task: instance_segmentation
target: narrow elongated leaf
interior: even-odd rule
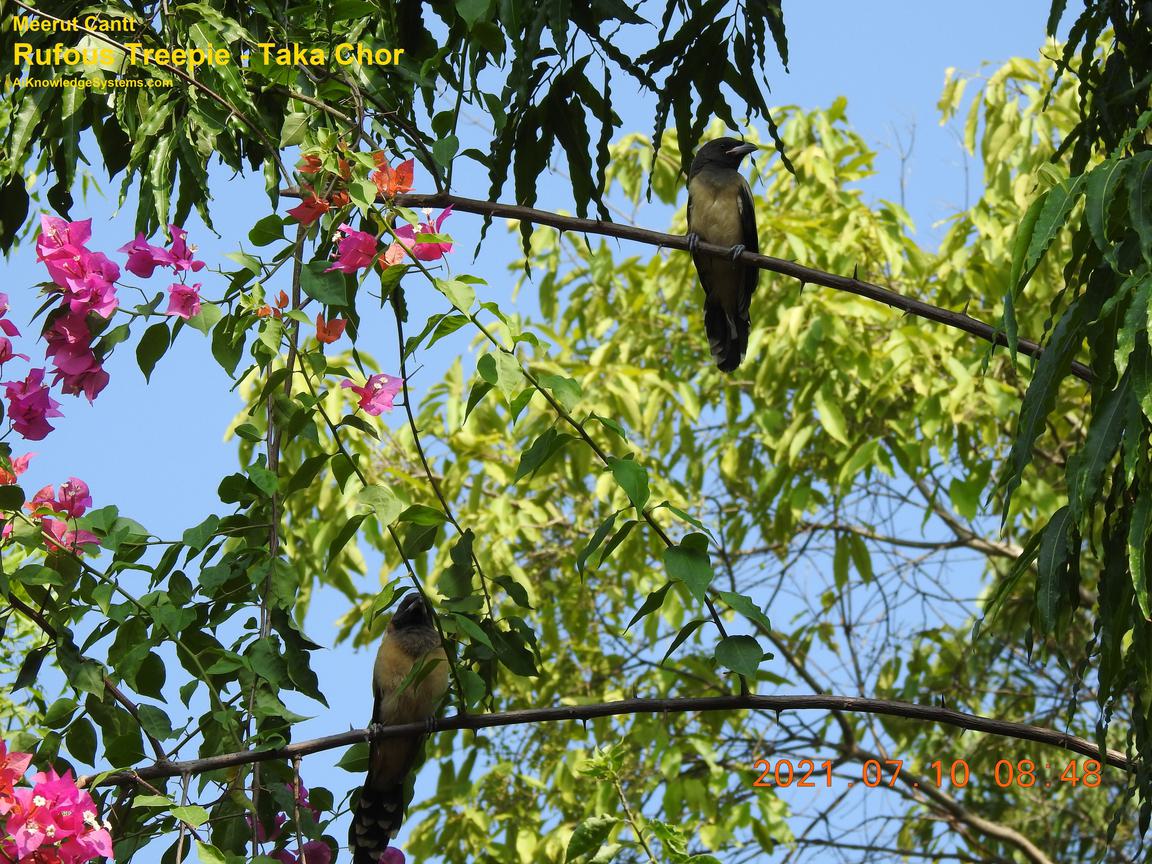
[[[1066,578],[1068,571],[1068,559],[1071,548],[1072,514],[1066,505],[1059,509],[1052,517],[1042,533],[1037,565],[1038,575],[1036,590],[1036,601],[1039,624],[1043,632],[1052,634],[1060,614],[1067,602],[1067,591]]]

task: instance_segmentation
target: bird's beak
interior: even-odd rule
[[[737,146],[727,151],[727,155],[735,157],[741,157],[754,152],[759,149],[757,145],[750,143],[742,143]]]

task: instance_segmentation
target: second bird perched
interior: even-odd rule
[[[392,619],[379,649],[373,671],[373,725],[396,725],[432,719],[448,685],[447,658],[429,606],[420,593],[410,593],[404,597]],[[404,815],[408,780],[422,749],[423,735],[373,740],[370,746],[369,769],[354,810],[348,838],[354,864],[377,864],[399,829]]]
[[[746,353],[750,328],[750,300],[759,279],[759,268],[740,263],[737,259],[744,250],[759,252],[754,206],[750,187],[738,170],[744,157],[758,149],[756,145],[741,142],[731,138],[720,138],[708,142],[699,149],[689,170],[688,229],[689,245],[704,293],[705,326],[712,355],[720,371],[731,372],[739,366]],[[696,247],[700,241],[733,249],[727,258],[697,252]]]

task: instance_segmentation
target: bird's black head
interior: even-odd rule
[[[431,626],[431,614],[426,603],[421,595],[415,591],[406,595],[402,600],[393,616],[390,626],[397,630]]]
[[[704,168],[709,166],[737,170],[744,156],[757,150],[757,145],[743,142],[728,137],[724,137],[709,141],[700,147],[692,163],[690,170],[690,178]]]

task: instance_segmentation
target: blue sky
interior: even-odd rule
[[[1048,3],[1036,0],[955,4],[898,2],[893,0],[814,2],[784,4],[791,51],[790,74],[769,63],[770,104],[826,107],[838,96],[847,96],[849,121],[878,152],[877,175],[863,187],[869,199],[901,200],[900,152],[915,131],[915,143],[904,167],[905,201],[923,244],[939,236],[931,227],[980,194],[978,165],[968,173],[956,130],[940,126],[936,109],[947,66],[972,76],[1015,55],[1032,56],[1043,46]],[[37,452],[23,483],[29,493],[48,483],[58,484],[73,475],[88,481],[97,507],[113,503],[162,538],[171,539],[221,507],[215,491],[221,477],[237,469],[236,449],[223,433],[241,405],[200,334],[187,328],[145,385],[131,346],[122,346],[110,363],[111,383],[92,406],[72,397],[62,397],[64,416],[48,439],[25,447],[14,439],[15,453]],[[297,741],[363,725],[369,712],[370,653],[333,645],[336,618],[345,611],[343,599],[331,591],[318,592],[306,623],[310,637],[329,647],[313,656],[332,708],[297,728]],[[196,220],[185,226],[209,268],[230,266],[224,257],[268,210],[260,177],[234,178],[216,169],[213,186],[216,236]],[[519,255],[518,242],[497,223],[489,233],[482,260],[472,263],[481,219],[456,213],[444,226],[458,242],[449,264],[455,271],[479,274],[493,286],[485,298],[513,306],[506,266]],[[40,302],[34,285],[45,278],[30,245],[15,251],[3,265],[13,318],[26,334],[19,349],[40,360],[44,344],[30,345],[30,315]],[[74,217],[93,216],[93,248],[109,252],[131,239],[135,199],[116,210],[117,185],[96,174],[108,197],[79,198]],[[305,760],[306,783],[330,786],[338,799],[356,780],[333,766],[341,752],[328,752]],[[441,343],[412,383],[416,391],[435,382],[452,358],[468,347],[465,334]],[[369,315],[363,334],[379,332],[367,338],[385,371],[397,372],[393,332]],[[463,159],[456,168],[456,193],[486,199],[487,174]],[[538,206],[552,210],[568,200],[563,176],[544,177]],[[639,132],[650,134],[651,105],[626,96],[619,86],[621,116],[642,118]],[[638,223],[659,231],[668,229],[669,212],[656,204],[640,209]],[[220,296],[223,278],[203,270],[204,296]],[[414,307],[413,320],[440,309],[438,296]],[[125,272],[123,281],[160,291],[160,276],[145,284]],[[530,315],[536,307],[530,290],[515,300]],[[427,176],[417,173],[417,191],[431,191]],[[364,576],[365,589],[379,584],[376,572]],[[346,820],[332,831],[343,843]],[[312,714],[317,705],[292,706]]]

